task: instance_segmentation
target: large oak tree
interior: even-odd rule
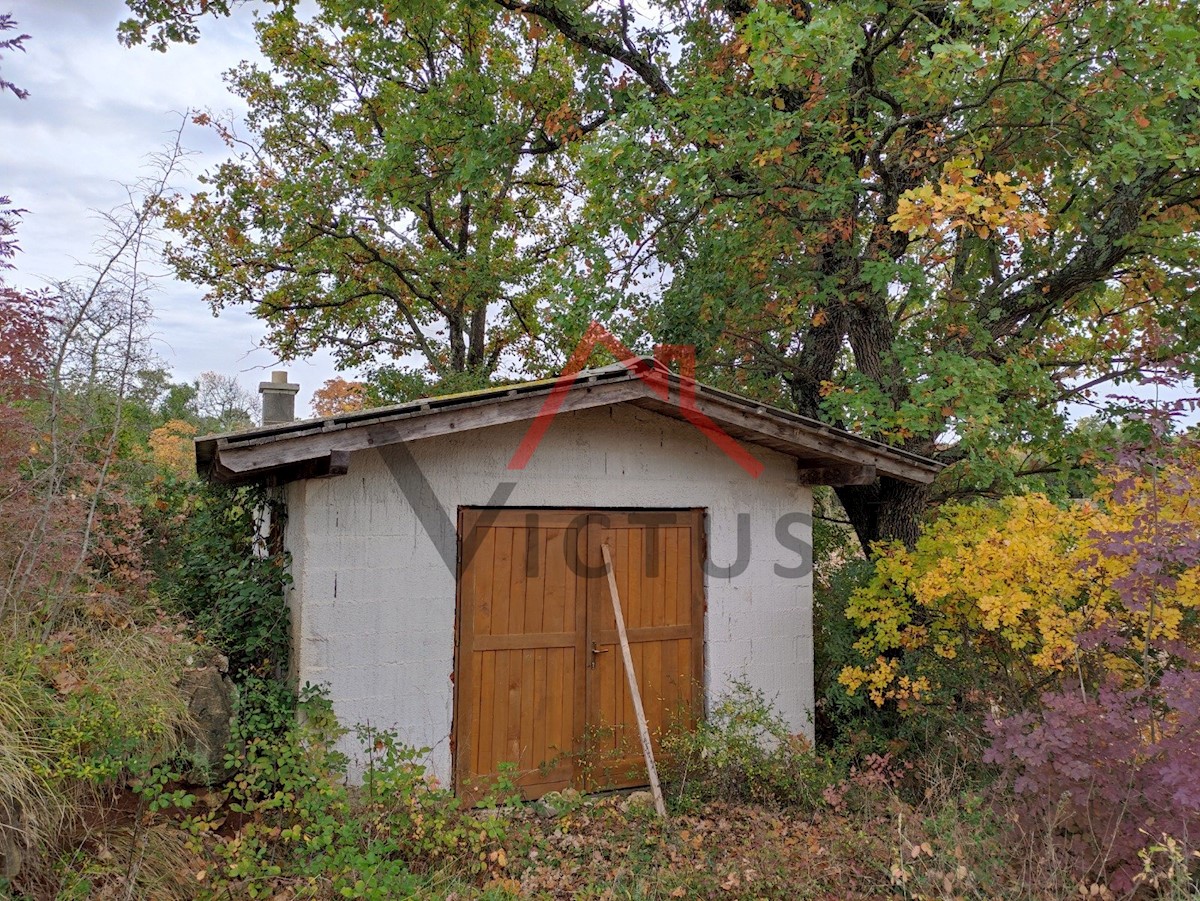
[[[206,189],[179,203],[167,220],[180,237],[167,251],[181,277],[205,285],[214,308],[247,303],[269,326],[269,341],[286,358],[329,347],[343,365],[370,365],[413,356],[439,379],[459,384],[487,381],[507,351],[528,352],[537,329],[564,215],[565,159],[560,157],[566,110],[579,104],[566,49],[545,30],[535,36],[497,8],[468,3],[395,5],[376,11],[377,3],[325,1],[314,19],[306,22],[289,8],[273,12],[256,25],[265,65],[244,64],[228,75],[229,88],[246,102],[248,135],[203,113],[196,119],[217,129],[233,151],[232,158],[205,176]]]
[[[1200,8],[1186,0],[877,0],[588,3],[577,0],[499,0],[447,7],[410,1],[378,4],[392,19],[466,9],[487,23],[486,34],[553,51],[566,61],[553,108],[572,141],[561,140],[545,118],[520,139],[510,139],[506,115],[478,116],[480,84],[464,82],[470,120],[488,136],[472,159],[488,174],[527,171],[504,161],[526,153],[545,163],[566,153],[582,187],[575,246],[588,268],[545,257],[562,274],[593,279],[587,290],[562,291],[559,308],[588,302],[621,312],[632,333],[697,345],[705,375],[811,415],[953,464],[939,493],[1000,489],[1030,468],[1011,448],[1031,439],[1051,448],[1064,432],[1064,405],[1092,388],[1169,363],[1194,372],[1200,313],[1196,292],[1200,143]],[[885,479],[838,493],[861,539],[914,539],[929,490]],[[381,95],[382,108],[402,110],[408,124],[393,147],[419,147],[425,130],[445,127],[446,116]],[[143,27],[189,27],[196,12],[189,4],[129,0]],[[510,224],[512,248],[536,238],[553,202]],[[271,59],[279,66],[307,53],[304,29],[295,29]],[[346,45],[348,58],[323,65],[353,69],[374,54]],[[339,119],[334,106],[314,109],[313,135]],[[265,255],[294,245],[274,239],[260,245]],[[323,299],[335,286],[318,279],[311,296]],[[225,285],[230,273],[212,270],[212,284]],[[517,272],[505,284],[524,285],[529,272]],[[1055,465],[1052,452],[1032,469]]]

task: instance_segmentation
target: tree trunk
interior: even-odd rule
[[[911,549],[920,533],[921,519],[929,499],[930,490],[928,486],[910,484],[887,477],[882,477],[871,485],[838,487],[835,491],[865,551],[869,553],[872,545],[878,541],[899,540]]]

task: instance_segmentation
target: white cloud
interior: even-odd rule
[[[125,187],[146,173],[147,157],[169,143],[186,109],[240,110],[239,101],[225,91],[221,74],[245,58],[257,58],[251,16],[244,11],[230,19],[205,21],[199,44],[174,46],[162,54],[143,47],[124,49],[116,39],[116,25],[128,15],[122,0],[0,0],[0,11],[11,11],[20,32],[31,34],[24,53],[8,54],[0,63],[4,76],[31,93],[23,103],[8,95],[0,98],[0,192],[28,211],[18,231],[22,250],[10,282],[29,288],[79,274],[78,262],[86,259],[101,228],[93,211],[111,209],[125,199]],[[272,354],[258,346],[265,329],[244,310],[227,311],[214,319],[197,287],[165,279],[155,299],[156,349],[180,379],[190,379],[207,369],[237,375],[252,392],[277,364]],[[310,392],[336,373],[328,354],[286,366],[303,386],[298,409],[307,414]],[[220,161],[226,149],[208,130],[190,126],[184,132],[184,145],[195,152],[189,163],[195,173]]]

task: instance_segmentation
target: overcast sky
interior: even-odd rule
[[[90,211],[112,209],[125,198],[124,187],[146,173],[146,156],[168,144],[186,109],[240,110],[240,104],[225,89],[221,74],[242,59],[257,57],[250,15],[245,9],[231,20],[206,20],[200,43],[157,53],[144,47],[125,49],[118,43],[114,28],[127,14],[122,0],[0,0],[0,12],[11,11],[20,32],[31,34],[24,53],[8,54],[0,63],[4,78],[31,92],[24,102],[7,93],[0,98],[0,193],[27,211],[17,232],[23,250],[7,280],[26,289],[79,274],[77,262],[86,259],[101,227]],[[178,379],[192,379],[205,369],[236,375],[252,393],[278,363],[271,353],[258,347],[264,329],[244,309],[226,311],[214,319],[199,288],[164,278],[154,299],[156,350]],[[303,387],[297,414],[308,416],[310,392],[336,373],[332,361],[324,357],[308,361],[293,361],[285,366]],[[225,148],[206,129],[190,126],[184,132],[183,145],[197,153],[188,160],[194,174],[210,167],[222,157]]]

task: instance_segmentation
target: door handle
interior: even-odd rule
[[[593,642],[591,648],[592,657],[589,664],[590,668],[595,668],[596,664],[595,659],[596,655],[610,652],[612,648],[600,648],[596,642]]]

